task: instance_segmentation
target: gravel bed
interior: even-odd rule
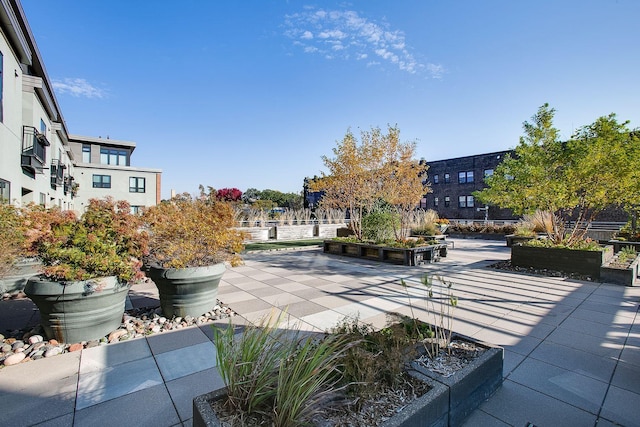
[[[7,366],[50,357],[60,354],[128,340],[165,332],[178,330],[190,326],[201,325],[237,315],[228,306],[218,300],[216,306],[202,316],[194,317],[190,316],[167,318],[162,315],[160,307],[154,307],[126,310],[123,316],[123,322],[119,328],[101,339],[76,343],[60,343],[54,339],[47,340],[41,324],[33,328],[8,331],[5,335],[0,333],[0,369]],[[5,294],[2,299],[21,299],[27,297],[20,293],[11,295]]]
[[[561,277],[585,281],[594,281],[591,276],[572,273],[568,273],[547,269],[538,269],[530,267],[526,267],[512,266],[510,259],[505,261],[501,261],[488,266],[488,268],[492,268],[502,270],[526,273],[531,274],[549,277]]]

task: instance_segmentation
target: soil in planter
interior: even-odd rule
[[[427,369],[444,377],[449,377],[466,366],[481,355],[487,349],[472,342],[460,340],[453,340],[447,349],[441,349],[436,357],[431,357],[426,354],[417,358],[416,361]]]
[[[342,398],[333,402],[327,403],[320,413],[313,418],[311,425],[317,427],[375,427],[391,417],[413,401],[428,392],[429,388],[427,384],[410,376],[406,375],[398,386],[381,390],[377,395],[366,399],[356,398]],[[222,427],[236,427],[243,426],[250,427],[272,426],[271,417],[266,414],[247,414],[231,411],[224,404],[224,400],[212,401],[211,406],[220,419]]]
[[[331,332],[345,334],[358,344],[350,349],[345,356],[342,369],[343,381],[331,400],[324,404],[319,412],[312,420],[312,426],[319,427],[339,426],[366,427],[379,426],[412,402],[431,390],[427,384],[407,374],[406,370],[413,360],[425,365],[428,369],[446,376],[461,369],[484,352],[485,348],[463,340],[454,340],[448,350],[442,349],[436,358],[430,362],[417,350],[421,344],[419,338],[429,326],[420,322],[414,322],[400,316],[390,315],[388,327],[376,331],[369,325],[359,323],[356,319],[346,320]],[[225,400],[209,402],[221,421],[221,425],[226,427],[245,426],[251,427],[272,425],[271,417],[267,414],[244,414],[229,409],[225,404]],[[415,331],[416,325],[420,329],[421,335]]]

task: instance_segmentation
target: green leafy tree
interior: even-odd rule
[[[628,122],[618,123],[614,114],[599,118],[593,123],[577,130],[569,141],[560,141],[558,131],[553,125],[555,110],[544,104],[532,118],[532,123],[524,122],[524,134],[515,150],[515,157],[508,156],[496,169],[493,176],[487,178],[487,188],[474,194],[480,201],[510,209],[516,214],[533,214],[536,210],[554,213],[552,224],[548,232],[550,238],[556,243],[574,244],[583,239],[589,224],[603,209],[613,204],[632,206],[638,203],[638,174],[634,167],[640,161],[637,136],[627,128]],[[570,220],[574,221],[572,229],[564,229]]]

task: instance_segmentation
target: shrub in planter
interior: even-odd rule
[[[269,418],[274,426],[298,426],[308,422],[319,409],[319,404],[327,394],[331,393],[338,380],[338,367],[342,356],[347,347],[344,338],[335,335],[321,338],[311,335],[301,336],[299,331],[287,331],[278,328],[283,316],[274,319],[272,315],[266,318],[257,326],[248,326],[237,339],[231,325],[224,331],[214,327],[217,366],[227,388],[227,397],[224,405],[229,412],[241,417],[252,416],[258,413]]]
[[[25,240],[24,236],[25,232],[23,226],[23,222],[18,210],[14,206],[6,204],[0,204],[0,279],[11,271],[19,257],[24,254],[23,247]]]
[[[158,287],[162,311],[165,316],[196,316],[201,315],[215,306],[219,281],[225,269],[225,261],[234,266],[241,263],[240,254],[246,234],[235,227],[233,206],[228,202],[217,200],[210,195],[202,194],[200,198],[193,198],[187,193],[147,209],[143,217],[150,235],[148,256],[145,260],[147,274]]]
[[[395,238],[394,229],[394,223],[396,228],[399,224],[399,220],[398,215],[387,211],[379,210],[365,215],[362,219],[362,240],[381,241],[391,240]]]
[[[130,205],[124,201],[116,202],[110,198],[102,200],[91,199],[87,209],[79,220],[73,212],[34,206],[24,210],[24,219],[28,248],[41,259],[43,266],[41,275],[29,279],[25,287],[25,292],[39,308],[43,327],[48,337],[63,342],[75,342],[100,338],[119,327],[121,322],[127,293],[131,283],[144,277],[141,271],[141,259],[146,249],[146,233],[140,231],[140,217],[130,214]]]

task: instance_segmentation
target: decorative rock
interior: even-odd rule
[[[158,321],[159,324],[163,324],[167,321],[166,317],[160,317],[159,316]]]
[[[96,340],[92,340],[87,343],[86,348],[91,348],[96,347],[100,345],[100,341]]]
[[[108,337],[108,342],[110,343],[117,342],[119,338],[127,334],[127,330],[120,329],[110,333]]]
[[[37,350],[45,346],[45,343],[43,342],[36,342],[32,347],[33,350]]]
[[[4,335],[0,334],[0,341],[4,341],[5,337]]]
[[[83,345],[80,343],[75,343],[71,345],[70,345],[68,349],[69,352],[73,352],[82,350],[83,349]]]
[[[31,344],[39,343],[44,341],[44,338],[40,335],[33,335],[28,338],[28,342]]]
[[[59,344],[59,342],[57,340],[53,339],[51,339],[50,341],[49,339],[49,344],[50,344],[54,346],[60,345]]]
[[[29,356],[32,360],[35,360],[36,358],[40,358],[43,356],[44,352],[43,350],[35,350],[30,353]]]
[[[24,342],[20,340],[16,340],[12,345],[12,350],[15,351],[18,349],[23,348],[24,346]]]
[[[62,353],[62,349],[59,347],[53,347],[45,352],[44,355],[45,358],[51,357]]]
[[[12,349],[11,345],[7,344],[3,344],[0,350],[3,353],[8,353],[12,351]]]
[[[5,340],[6,344],[8,344],[12,345],[16,340],[16,338],[10,337],[12,338],[8,338]]]
[[[160,332],[161,328],[161,326],[159,325],[153,325],[151,329],[151,330],[153,333],[157,333]]]
[[[6,366],[8,366],[17,364],[21,362],[26,358],[26,354],[22,352],[21,352],[10,355],[6,358],[5,359],[3,363]]]

